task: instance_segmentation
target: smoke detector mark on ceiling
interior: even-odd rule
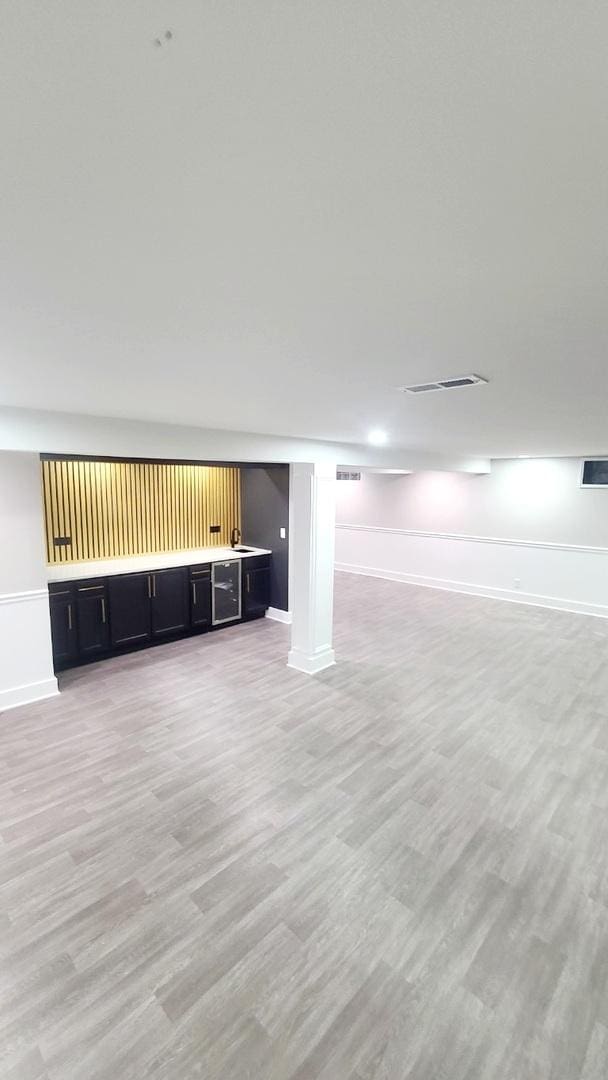
[[[469,374],[467,375],[454,377],[446,379],[400,387],[401,392],[413,394],[445,390],[455,389],[482,384],[487,384],[488,380],[476,374]]]

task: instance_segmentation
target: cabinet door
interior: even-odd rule
[[[108,650],[110,643],[108,611],[108,600],[105,582],[100,584],[85,584],[77,586],[78,637],[80,654],[85,656],[97,653],[102,653]]]
[[[76,608],[71,589],[50,594],[50,614],[53,657],[55,664],[64,665],[78,659],[78,640],[77,631]]]
[[[244,574],[243,599],[244,617],[249,618],[260,616],[264,614],[269,605],[270,591],[270,571],[268,567],[258,568],[246,569]]]
[[[190,570],[190,603],[191,625],[198,628],[210,625],[211,621],[211,592],[210,567],[205,570]]]
[[[142,643],[151,638],[151,575],[138,573],[118,576],[109,578],[108,583],[109,606],[110,612],[111,644],[115,647],[124,645]]]
[[[160,571],[151,574],[152,592],[151,610],[152,614],[152,633],[153,637],[174,633],[186,630],[189,624],[189,612],[187,586],[187,571],[185,567]]]

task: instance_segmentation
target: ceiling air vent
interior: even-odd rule
[[[454,389],[481,384],[486,384],[488,380],[476,374],[471,374],[452,378],[419,384],[404,386],[400,388],[403,392],[414,394],[434,391]]]
[[[341,469],[343,470],[337,470],[336,476],[337,480],[350,480],[361,481],[361,471],[355,471],[347,470]]]

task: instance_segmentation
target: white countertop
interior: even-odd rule
[[[84,578],[103,577],[133,572],[151,572],[169,568],[245,558],[256,555],[271,554],[269,549],[252,548],[246,552],[238,552],[229,547],[211,547],[169,553],[140,556],[121,557],[107,560],[97,560],[75,563],[66,563],[47,567],[47,578],[49,582],[74,580]]]

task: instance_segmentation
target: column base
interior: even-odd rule
[[[322,651],[311,656],[304,653],[297,649],[291,649],[288,654],[287,666],[309,675],[314,675],[333,665],[336,663],[334,649],[327,648]]]

